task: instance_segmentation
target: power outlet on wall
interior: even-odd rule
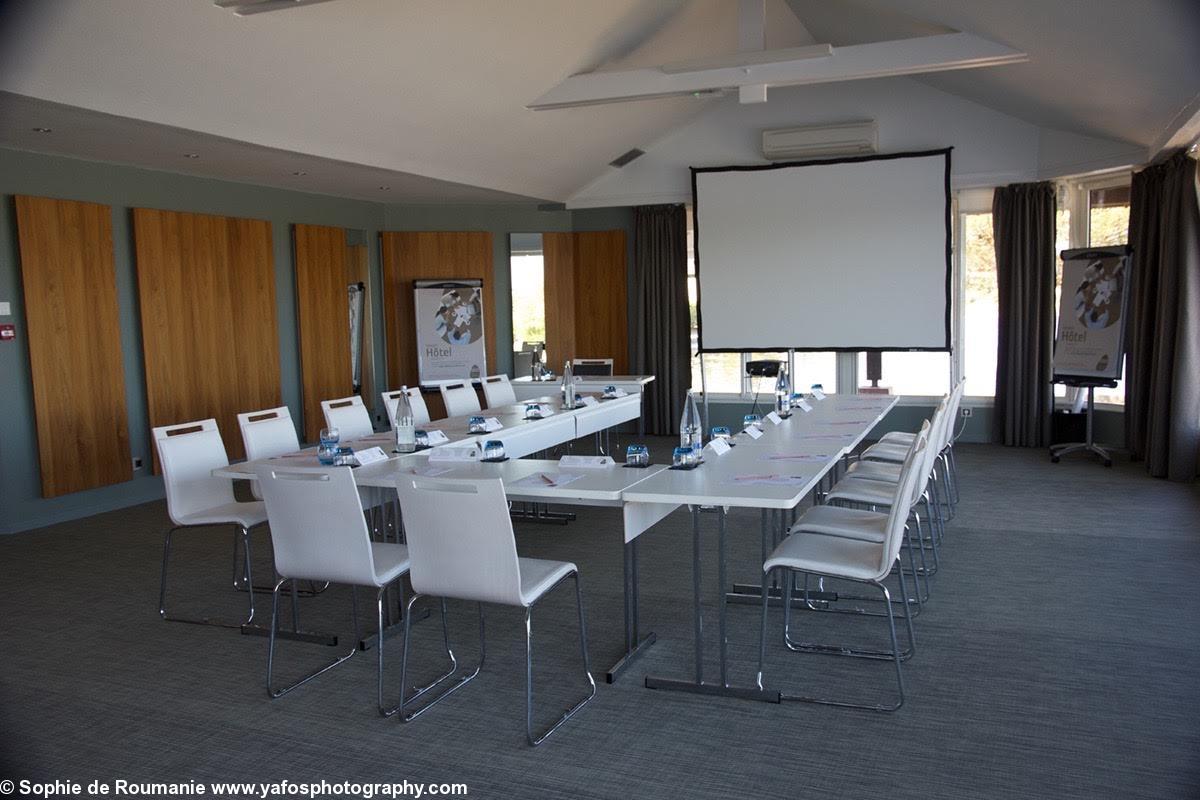
[[[132,460],[134,471],[139,470],[143,468],[143,459],[139,457],[134,457]]]
[[[969,407],[961,407],[961,413],[963,417],[971,417],[973,414],[973,409]]]

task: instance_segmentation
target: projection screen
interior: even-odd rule
[[[699,339],[700,351],[837,350],[949,350],[951,338],[951,230],[950,149],[757,166],[692,168]]]

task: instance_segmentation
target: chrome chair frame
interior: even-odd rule
[[[532,746],[538,746],[574,715],[596,695],[596,684],[590,671],[586,635],[586,625],[580,580],[578,570],[573,570],[548,589],[536,600],[525,608],[525,647],[526,663],[525,722],[527,742]],[[548,728],[539,735],[535,735],[533,727],[532,638],[532,611],[537,602],[554,591],[569,577],[574,577],[580,635],[580,647],[584,670],[590,686],[590,692],[579,702],[568,709]],[[481,671],[485,658],[485,628],[483,604],[479,602],[480,660],[471,674],[465,675],[424,705],[410,713],[404,713],[407,705],[450,676],[445,675],[405,699],[403,688],[406,684],[410,636],[411,609],[420,595],[414,595],[407,604],[404,625],[404,650],[401,669],[402,702],[391,713],[399,712],[403,722],[410,722],[475,678]],[[445,626],[445,600],[442,598],[443,622]]]
[[[172,539],[175,532],[182,530],[219,527],[227,523],[207,523],[194,525],[175,525],[169,528],[165,536],[160,578],[159,611],[160,617],[166,621],[205,625],[227,628],[240,628],[251,623],[255,615],[254,592],[247,592],[249,606],[247,618],[240,622],[230,622],[215,620],[208,618],[193,618],[170,616],[167,611],[166,600],[168,573]],[[235,539],[240,535],[245,558],[241,578],[246,586],[252,585],[251,556],[251,542],[250,531],[267,523],[265,521],[248,529],[241,525],[235,525]],[[239,578],[236,567],[232,585],[235,590],[239,590]]]

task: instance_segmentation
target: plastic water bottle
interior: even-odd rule
[[[775,409],[779,416],[785,418],[790,416],[791,402],[790,404],[791,387],[789,378],[786,367],[781,366],[777,378],[775,389]]]
[[[575,384],[570,361],[568,360],[564,365],[561,388],[564,408],[572,410],[575,406]]]
[[[415,434],[415,424],[412,406],[408,393],[408,387],[404,386],[397,404],[395,415],[396,450],[401,453],[411,453],[416,451]]]
[[[680,424],[680,448],[690,448],[699,458],[703,443],[701,420],[696,400],[693,392],[689,390],[686,397]]]

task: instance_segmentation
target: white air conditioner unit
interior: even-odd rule
[[[770,130],[764,130],[762,134],[762,153],[768,160],[798,160],[808,158],[835,155],[857,155],[874,153],[877,149],[877,124],[873,121]]]

